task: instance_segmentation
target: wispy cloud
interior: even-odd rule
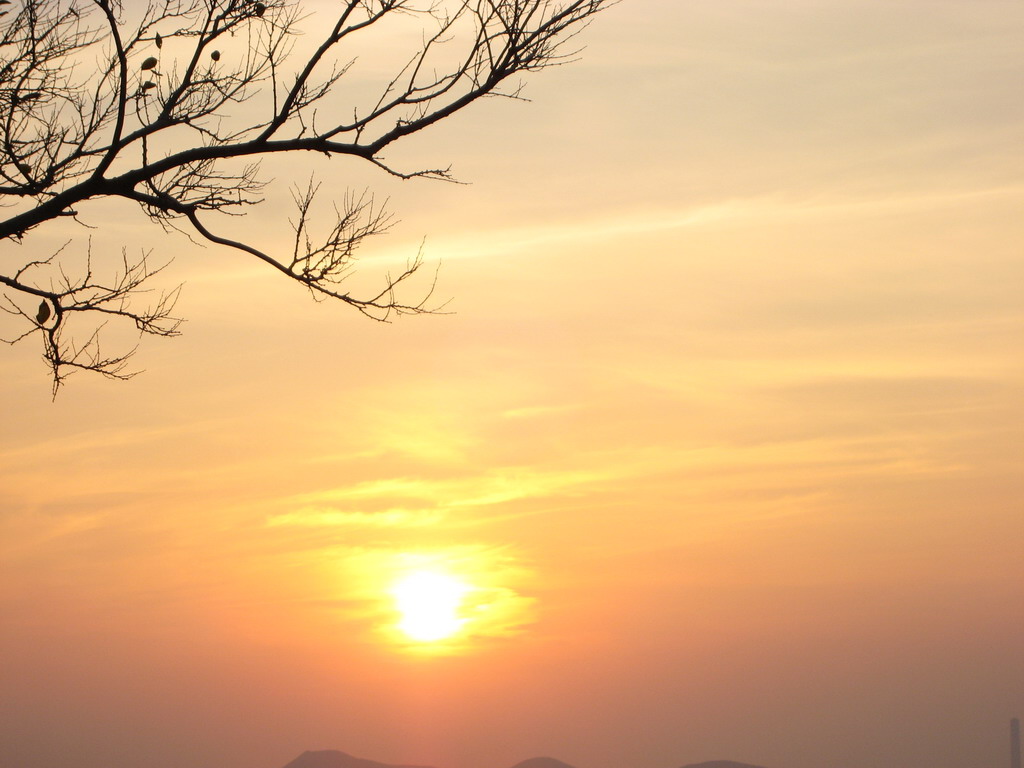
[[[823,199],[819,189],[806,195],[775,193],[727,199],[712,203],[648,209],[641,213],[630,211],[608,211],[557,224],[509,228],[504,230],[466,231],[456,237],[439,237],[433,244],[445,260],[489,257],[519,253],[534,253],[543,248],[564,243],[579,248],[590,242],[621,238],[632,235],[664,233],[692,228],[739,225],[745,223],[840,219],[862,216],[905,213],[1024,198],[1024,184],[1003,184],[996,186],[972,187],[939,191],[925,190],[880,195],[874,189],[859,195],[855,192],[832,193]],[[379,255],[383,260],[405,258],[407,247],[403,244],[392,251],[381,251]]]
[[[273,504],[279,507],[296,507],[285,512],[271,514],[265,519],[268,526],[403,528],[466,524],[468,519],[460,519],[460,513],[472,511],[472,523],[478,525],[491,518],[480,514],[483,508],[492,508],[527,499],[540,499],[560,494],[579,492],[588,486],[607,480],[617,473],[606,468],[583,470],[544,470],[527,467],[509,467],[498,469],[485,469],[481,473],[458,478],[437,479],[408,477],[388,478],[358,483],[350,487],[330,489],[279,500]]]
[[[391,509],[375,512],[341,511],[336,509],[319,507],[309,507],[270,516],[265,523],[270,527],[287,526],[310,527],[337,527],[382,528],[394,527],[411,528],[437,525],[445,518],[437,510],[415,510]]]

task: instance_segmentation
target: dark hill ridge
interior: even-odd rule
[[[306,751],[283,768],[427,768],[423,766],[391,765],[360,758],[336,750],[326,750],[322,751]],[[516,764],[513,768],[574,768],[568,764],[550,757],[534,757]],[[685,766],[682,768],[759,768],[761,767],[732,761],[709,761]]]
[[[307,751],[291,762],[283,768],[427,768],[423,766],[397,766],[355,757],[344,752],[332,750]],[[535,757],[516,764],[513,768],[574,768],[566,763],[550,757]]]
[[[518,763],[512,768],[574,768],[563,762],[553,758],[547,757],[536,757]]]
[[[332,750],[325,750],[321,751],[306,751],[283,768],[426,768],[422,766],[395,766],[355,757],[340,751]]]

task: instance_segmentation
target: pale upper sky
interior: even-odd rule
[[[397,182],[345,162],[267,165],[276,182],[265,207],[236,225],[268,246],[285,242],[288,183],[316,169],[332,194],[373,184],[402,221],[365,253],[368,273],[423,249],[455,314],[376,324],[308,296],[239,256],[162,234],[136,215],[97,207],[94,251],[142,243],[174,261],[168,281],[185,281],[183,338],[145,341],[136,361],[147,370],[126,385],[76,376],[53,403],[38,349],[17,346],[0,356],[0,712],[0,764],[24,768],[279,768],[305,749],[338,749],[381,761],[453,768],[502,768],[547,753],[581,768],[675,768],[697,760],[732,759],[778,768],[985,768],[1006,761],[1007,720],[1024,714],[1024,373],[1024,6],[1015,0],[715,0],[624,0],[586,30],[582,60],[531,79],[525,103],[490,99],[394,150],[395,162],[451,165],[465,186]],[[405,573],[426,571],[457,580],[459,633],[447,642],[420,643],[401,635],[393,590]],[[68,234],[54,229],[25,244],[42,252]]]

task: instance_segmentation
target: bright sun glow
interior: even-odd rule
[[[397,609],[401,616],[397,627],[411,639],[421,642],[433,642],[450,637],[458,631],[465,621],[459,614],[463,599],[470,588],[467,584],[449,575],[434,571],[421,570],[408,573],[395,584],[392,590]]]

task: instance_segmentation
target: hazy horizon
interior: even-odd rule
[[[398,217],[392,232],[366,245],[359,282],[422,252],[452,313],[377,324],[336,303],[322,303],[238,253],[198,246],[149,224],[137,210],[103,201],[81,209],[94,231],[63,223],[37,230],[20,247],[46,255],[70,237],[100,254],[145,246],[169,266],[165,286],[184,281],[181,339],[145,339],[134,362],[145,372],[124,384],[76,374],[53,401],[38,347],[2,347],[0,370],[0,766],[15,768],[280,768],[306,750],[334,749],[393,765],[500,768],[543,754],[582,768],[673,768],[718,758],[773,768],[990,768],[1008,765],[1008,721],[1024,711],[1024,3],[1008,0],[715,0],[623,0],[582,32],[580,60],[525,78],[528,102],[488,98],[388,151],[400,167],[447,167],[466,185],[399,180],[358,164],[305,156],[266,164],[267,202],[224,228],[287,249],[289,186],[317,173],[328,199],[369,186]],[[333,2],[310,1],[310,29]]]

